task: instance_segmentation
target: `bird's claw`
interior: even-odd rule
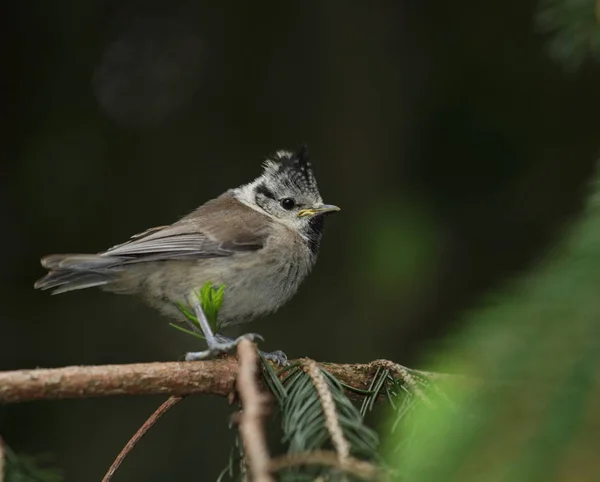
[[[249,340],[254,342],[261,341],[265,341],[261,335],[254,333],[249,333],[240,336],[236,339],[225,341],[215,341],[209,344],[208,350],[197,352],[188,352],[185,356],[185,361],[192,361],[203,360],[214,357],[219,355],[228,353],[237,347],[238,344],[243,340]]]
[[[271,361],[280,366],[286,366],[289,364],[287,355],[281,350],[277,350],[272,352],[265,352],[259,351],[262,357],[270,361]]]

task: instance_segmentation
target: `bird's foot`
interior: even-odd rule
[[[249,333],[239,336],[238,338],[234,339],[222,337],[215,338],[208,342],[208,350],[196,352],[188,352],[185,356],[185,361],[196,361],[214,357],[220,354],[225,354],[235,349],[242,340],[259,341],[264,341],[261,335],[253,333]]]
[[[267,352],[259,351],[262,356],[266,359],[275,363],[280,366],[286,366],[289,364],[287,355],[281,350],[277,350],[272,352]]]
[[[264,341],[261,335],[251,334],[243,335],[236,339],[235,339],[218,334],[215,335],[215,343],[207,350],[199,352],[193,352],[187,353],[185,359],[189,361],[201,360],[214,357],[214,356],[231,351],[243,339],[251,339],[251,341]],[[260,355],[266,359],[275,363],[280,366],[284,366],[288,365],[288,360],[287,356],[283,351],[279,350],[271,352],[266,352],[259,350]]]
[[[288,365],[288,360],[287,356],[284,352],[279,350],[272,352],[266,352],[259,350],[260,355],[266,359],[275,363],[280,366],[284,366]],[[215,335],[216,340],[223,343],[227,343],[234,342],[233,338],[228,337],[218,334]]]

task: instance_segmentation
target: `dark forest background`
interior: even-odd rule
[[[151,226],[169,223],[212,197],[258,176],[262,159],[275,150],[308,143],[324,200],[342,206],[342,212],[329,218],[318,264],[295,298],[278,313],[247,327],[264,335],[266,350],[282,349],[291,357],[307,356],[326,361],[361,362],[383,357],[417,368],[456,331],[463,313],[478,306],[483,296],[531,268],[558,239],[581,208],[598,155],[599,69],[587,63],[573,73],[547,55],[546,38],[535,29],[536,2],[519,0],[501,2],[387,1],[357,2],[224,2],[219,5],[187,0],[49,2],[28,0],[1,7],[3,143],[0,186],[2,268],[0,298],[0,369],[172,360],[199,347],[138,300],[90,290],[54,297],[32,290],[33,282],[43,274],[38,258],[52,252],[99,252]],[[124,443],[161,401],[159,397],[33,403],[0,408],[0,434],[17,452],[51,452],[69,481],[99,480]],[[158,424],[122,467],[118,481],[212,480],[225,464],[234,434],[226,428],[231,410],[222,399],[189,398]]]

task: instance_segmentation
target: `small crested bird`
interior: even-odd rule
[[[249,333],[234,340],[213,332],[204,314],[196,293],[209,281],[213,286],[225,285],[224,300],[219,315],[219,325],[223,327],[248,321],[275,311],[291,298],[315,263],[322,235],[325,215],[339,210],[338,206],[323,204],[312,169],[307,148],[303,146],[297,152],[279,151],[265,161],[262,175],[250,183],[229,190],[172,224],[149,229],[133,236],[128,241],[96,254],[56,254],[43,257],[40,264],[50,272],[35,283],[35,288],[50,290],[55,294],[96,286],[115,293],[139,295],[152,306],[174,319],[190,323],[177,305],[183,303],[191,307],[197,318],[208,346],[208,350],[186,354],[186,360],[198,360],[229,351],[242,339],[263,339],[258,335]],[[286,363],[285,353],[277,351],[265,355],[281,364]]]

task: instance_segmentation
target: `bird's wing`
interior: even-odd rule
[[[172,225],[153,228],[133,236],[125,243],[117,245],[102,253],[101,256],[110,257],[124,257],[136,262],[158,261],[172,259],[204,258],[230,256],[237,252],[258,250],[263,247],[268,231],[264,216],[238,202],[233,203],[229,200],[221,197],[206,204],[193,213]]]

